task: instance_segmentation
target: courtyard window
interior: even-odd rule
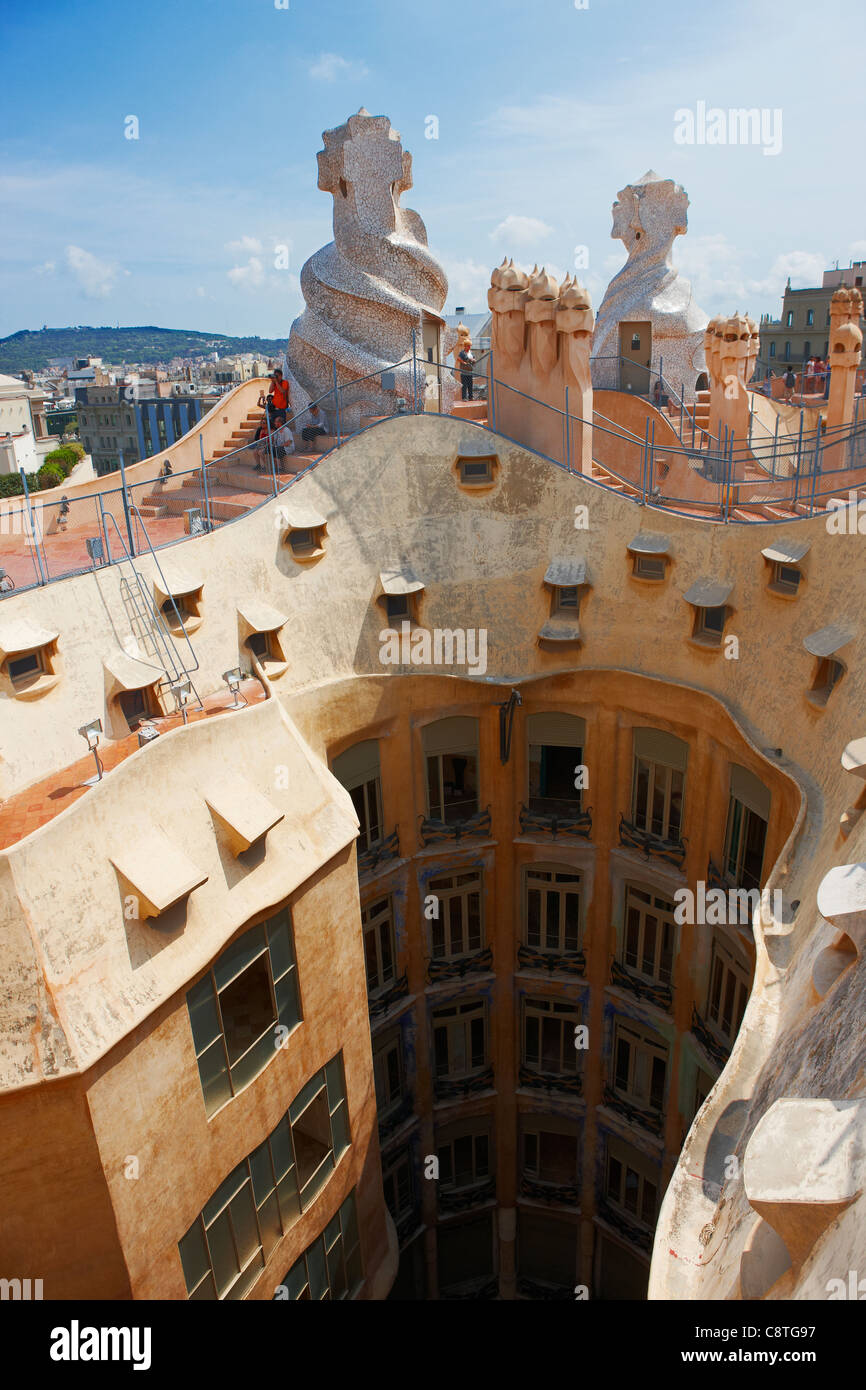
[[[433,1010],[434,1062],[436,1078],[461,1079],[485,1069],[488,1060],[487,1045],[487,1008],[484,1000],[478,999]]]
[[[622,959],[626,966],[650,982],[671,985],[675,936],[674,903],[646,885],[627,884],[625,894],[625,924]]]
[[[568,1000],[534,997],[526,997],[523,1007],[523,1063],[530,1071],[560,1076],[575,1075],[578,1069],[578,1050],[575,1045],[576,1037],[575,1031],[580,1022],[580,1007]]]
[[[426,767],[428,814],[431,819],[450,823],[464,821],[477,813],[479,808],[478,783],[478,721],[474,718],[455,717],[437,721],[424,727],[422,733]]]
[[[688,752],[688,745],[682,740],[669,733],[649,728],[635,728],[634,733],[634,756],[632,806],[632,820],[637,827],[663,839],[678,840],[682,833],[685,780]]]
[[[566,868],[537,868],[533,866],[525,870],[526,916],[526,942],[528,946],[555,953],[574,952],[579,950],[581,874]]]
[[[521,1118],[522,1160],[522,1174],[539,1182],[561,1185],[576,1185],[578,1178],[579,1154],[577,1125],[575,1121],[552,1116],[544,1117],[529,1115]]]
[[[486,1121],[471,1120],[444,1130],[437,1137],[437,1155],[439,1162],[439,1182],[444,1189],[459,1189],[477,1185],[486,1181],[491,1172],[490,1137]]]
[[[619,1019],[615,1026],[614,1053],[614,1090],[629,1103],[654,1112],[661,1112],[664,1106],[665,1087],[668,1049],[666,1044],[652,1033],[638,1025]]]
[[[478,870],[464,874],[457,874],[431,880],[427,891],[438,899],[438,916],[430,921],[432,959],[453,959],[472,954],[482,948],[484,939],[482,908],[482,879]]]
[[[731,786],[725,846],[725,871],[732,883],[750,890],[760,889],[764,852],[769,818],[770,792],[751,772],[737,765],[731,765]]]
[[[388,987],[393,981],[395,973],[395,949],[391,898],[387,897],[371,904],[361,910],[368,994],[372,995]]]
[[[312,1243],[286,1274],[275,1299],[285,1298],[289,1301],[343,1301],[351,1298],[361,1285],[363,1275],[355,1196],[353,1190],[319,1237]]]
[[[242,1300],[254,1284],[274,1248],[316,1196],[350,1144],[342,1060],[338,1053],[303,1089],[273,1132],[228,1175],[178,1244],[189,1300]]]
[[[381,1040],[377,1040],[373,1054],[374,1080],[378,1114],[381,1119],[396,1108],[404,1094],[404,1075],[401,1036],[398,1029]]]
[[[750,972],[743,957],[716,933],[713,941],[707,1014],[712,1024],[725,1043],[730,1045],[736,1037],[744,1014],[750,987]]]
[[[358,840],[358,851],[363,852],[382,841],[382,823],[381,785],[378,740],[372,739],[356,744],[333,759],[332,770],[335,777],[350,794],[360,825]]]
[[[241,935],[220,955],[202,979],[187,992],[187,1003],[206,1110],[209,1116],[250,1083],[276,1054],[276,1028],[279,1024],[291,1030],[302,1020],[289,910],[284,909],[269,920],[253,927]]]
[[[585,720],[568,714],[544,713],[530,715],[527,720],[528,759],[529,767],[529,807],[531,811],[543,814],[575,814],[581,810],[582,789],[574,784],[579,780],[578,771],[583,765],[583,749],[585,738]]]
[[[652,1229],[656,1221],[658,1201],[658,1173],[656,1168],[640,1153],[613,1137],[608,1137],[606,1149],[605,1182],[605,1195],[610,1203],[634,1218],[643,1226]]]

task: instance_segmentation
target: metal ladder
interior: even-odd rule
[[[104,525],[110,519],[117,534],[123,553],[123,558],[116,562],[121,566],[128,562],[130,575],[121,574],[121,593],[124,607],[130,619],[130,626],[138,642],[150,651],[163,675],[157,683],[161,694],[171,686],[187,679],[201,710],[203,703],[192,679],[192,673],[199,669],[199,663],[173,595],[169,596],[177,620],[190,654],[190,665],[181,660],[163,617],[137,569],[116,519],[111,512],[103,512]],[[138,507],[131,503],[129,510],[136,517],[162,582],[163,592],[169,592],[166,580]]]

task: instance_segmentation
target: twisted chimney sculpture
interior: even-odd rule
[[[343,430],[357,428],[362,414],[392,414],[398,395],[413,396],[413,365],[398,370],[393,388],[381,385],[380,374],[411,353],[414,329],[419,360],[423,357],[423,326],[426,321],[438,336],[448,287],[445,272],[428,250],[425,224],[416,212],[400,206],[401,195],[412,186],[412,160],[386,116],[372,116],[363,108],[340,126],[323,134],[325,148],[318,153],[318,187],[332,195],[334,240],[312,256],[303,266],[300,278],[306,309],[292,324],[287,354],[290,371],[309,399],[321,397],[333,387],[334,367],[340,385],[374,373],[370,379],[341,394]],[[424,389],[424,369],[420,360],[415,375]]]

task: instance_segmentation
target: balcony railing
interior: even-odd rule
[[[544,1181],[525,1174],[521,1176],[520,1195],[552,1205],[577,1207],[580,1202],[580,1193],[577,1183],[565,1183]]]
[[[693,1003],[692,1008],[691,1031],[706,1052],[721,1070],[727,1063],[730,1053],[728,1049],[713,1034],[707,1024],[698,1013]]]
[[[571,1301],[574,1297],[573,1287],[550,1284],[522,1275],[517,1278],[517,1293],[528,1299],[548,1301]]]
[[[368,998],[368,1010],[371,1020],[375,1020],[387,1013],[396,1001],[408,994],[408,976],[404,973],[387,989]]]
[[[400,854],[398,830],[396,826],[391,834],[376,842],[364,850],[358,853],[357,859],[359,875],[375,871],[381,864],[397,858]]]
[[[560,837],[581,838],[590,839],[592,824],[592,808],[588,807],[582,811],[567,812],[534,810],[521,803],[519,814],[520,833],[536,833],[549,834],[554,839]]]
[[[488,947],[472,954],[454,959],[429,959],[427,965],[427,978],[430,983],[435,983],[443,979],[460,978],[472,973],[483,973],[492,969],[493,959],[492,947]]]
[[[419,835],[423,845],[447,842],[458,842],[462,839],[480,837],[489,835],[491,828],[490,806],[467,818],[450,821],[443,821],[420,816],[419,821]]]
[[[650,831],[641,829],[626,819],[624,813],[620,813],[619,836],[621,845],[640,850],[648,858],[653,857],[681,867],[686,857],[688,841],[684,838],[676,839],[665,838]]]
[[[547,952],[522,943],[517,946],[518,965],[527,968],[546,970],[551,973],[562,972],[585,976],[586,960],[584,951]]]
[[[440,1187],[438,1193],[438,1205],[440,1212],[450,1214],[467,1210],[484,1204],[495,1197],[495,1180],[492,1175],[481,1182],[454,1188]]]
[[[556,1073],[540,1070],[535,1070],[522,1063],[519,1068],[519,1085],[549,1092],[556,1092],[577,1097],[582,1096],[582,1073]]]
[[[467,1096],[492,1087],[494,1078],[494,1071],[492,1063],[482,1071],[474,1073],[470,1076],[457,1078],[441,1077],[435,1078],[434,1085],[435,1096],[437,1100],[461,1099]]]
[[[410,1093],[406,1093],[393,1108],[378,1117],[378,1127],[380,1144],[385,1145],[398,1130],[414,1113],[414,1098]]]
[[[621,1234],[632,1244],[647,1254],[652,1249],[653,1234],[610,1203],[606,1198],[600,1197],[597,1204],[598,1213],[604,1220]]]
[[[603,1103],[609,1108],[615,1111],[629,1122],[635,1124],[657,1136],[661,1136],[663,1129],[663,1116],[660,1112],[646,1110],[622,1097],[609,1084],[604,1085]]]
[[[612,985],[623,987],[638,997],[668,1012],[672,1009],[673,991],[670,986],[659,982],[650,982],[644,979],[613,958],[611,962],[610,981]]]

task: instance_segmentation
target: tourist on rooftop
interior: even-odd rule
[[[287,455],[293,454],[295,449],[293,436],[287,423],[285,413],[281,412],[275,415],[275,429],[271,439],[278,472],[282,471],[281,462]]]
[[[279,412],[286,413],[290,406],[289,385],[280,368],[276,368],[272,374],[270,387],[266,400],[263,393],[260,394],[258,404],[266,407],[269,421],[272,428],[275,415]]]
[[[60,502],[58,518],[58,529],[64,532],[67,528],[69,511],[70,511],[70,505],[67,496],[63,495]]]
[[[476,360],[470,347],[463,347],[457,356],[461,366],[462,400],[473,400],[473,368]]]
[[[789,366],[784,378],[785,394],[785,400],[789,403],[793,398],[794,391],[796,384],[796,378],[792,367]]]
[[[317,437],[328,435],[329,431],[327,419],[317,404],[312,404],[308,410],[309,422],[301,431],[301,437],[306,442],[313,442]]]

